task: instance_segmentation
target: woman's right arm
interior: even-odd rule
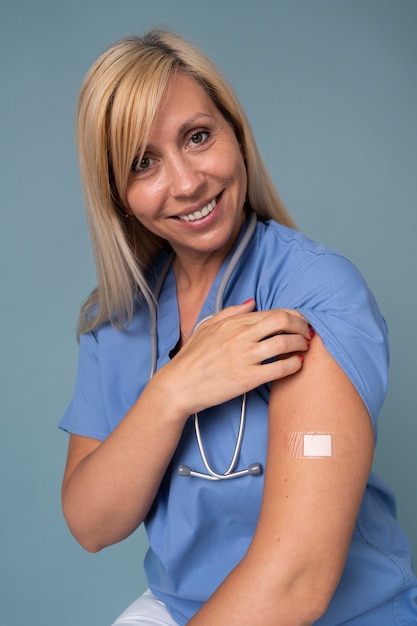
[[[95,552],[128,536],[140,525],[150,508],[167,467],[178,443],[187,416],[176,411],[171,398],[166,396],[162,385],[158,385],[157,375],[151,381],[120,423],[104,442],[79,435],[70,435],[67,460],[63,482],[62,495],[63,511],[69,527],[77,541],[88,551]]]
[[[140,396],[115,429],[103,442],[79,435],[71,435],[62,493],[64,515],[72,533],[82,546],[89,551],[95,552],[127,537],[139,526],[146,516],[157,494],[160,484],[178,444],[186,421],[190,415],[238,396],[266,382],[285,377],[298,371],[303,363],[297,355],[307,349],[310,332],[307,322],[298,315],[287,311],[252,312],[253,302],[227,308],[200,326],[180,352],[154,375]],[[279,360],[270,362],[271,357],[281,355]]]

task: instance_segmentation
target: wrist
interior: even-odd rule
[[[176,424],[183,428],[191,412],[184,401],[185,399],[181,389],[181,384],[165,371],[167,365],[156,372],[146,387],[143,393],[148,395],[150,401],[154,412],[166,421]]]

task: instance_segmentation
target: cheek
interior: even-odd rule
[[[245,161],[242,152],[241,148],[236,141],[236,145],[234,145],[228,156],[228,162],[233,165],[234,175],[241,185],[244,186],[246,193],[247,179],[247,173]]]
[[[234,181],[243,187],[246,194],[247,176],[245,162],[239,147],[234,148],[219,153],[210,160],[212,171],[217,171],[219,177],[230,182]]]
[[[136,186],[134,183],[128,191],[126,196],[128,205],[131,211],[138,214],[150,215],[155,208],[157,208],[161,192],[157,185],[137,184]]]
[[[247,182],[248,184],[246,166],[242,155],[239,152],[239,157],[237,161],[237,177],[239,180],[242,196],[246,198],[247,190]]]

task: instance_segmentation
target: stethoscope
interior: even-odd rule
[[[199,418],[197,413],[193,415],[195,434],[200,454],[207,473],[192,470],[189,466],[182,464],[178,467],[178,475],[196,477],[208,480],[225,480],[250,475],[258,475],[262,473],[262,467],[260,463],[254,463],[242,470],[235,471],[242,445],[246,420],[246,407],[247,401],[246,393],[242,395],[239,429],[234,451],[229,467],[222,474],[215,471],[211,466],[206,456],[202,439],[199,422]],[[220,282],[216,295],[213,313],[204,317],[194,326],[193,333],[203,323],[222,310],[225,290],[235,269],[247,247],[256,227],[257,219],[256,213],[252,211],[247,228],[236,248]],[[158,340],[157,335],[157,316],[156,312],[151,315],[150,339],[151,343],[151,363],[149,379],[155,374],[157,365]],[[164,282],[175,255],[171,253],[159,276],[153,292],[154,298],[157,303]]]

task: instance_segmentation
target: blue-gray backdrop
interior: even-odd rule
[[[149,0],[0,0],[0,16],[1,283],[0,546],[0,626],[106,626],[144,587],[142,560],[147,543],[141,530],[125,542],[94,556],[83,552],[68,532],[60,512],[60,484],[68,439],[56,426],[70,398],[75,377],[77,350],[74,331],[79,305],[96,282],[82,207],[73,136],[74,109],[81,79],[96,56],[113,41],[132,32],[142,32],[154,25],[168,26],[195,40],[220,64],[243,101],[274,180],[302,230],[352,259],[360,268],[376,294],[390,327],[392,348],[391,385],[381,419],[376,468],[397,493],[400,519],[417,551],[416,361],[417,177],[417,3],[413,0]]]

